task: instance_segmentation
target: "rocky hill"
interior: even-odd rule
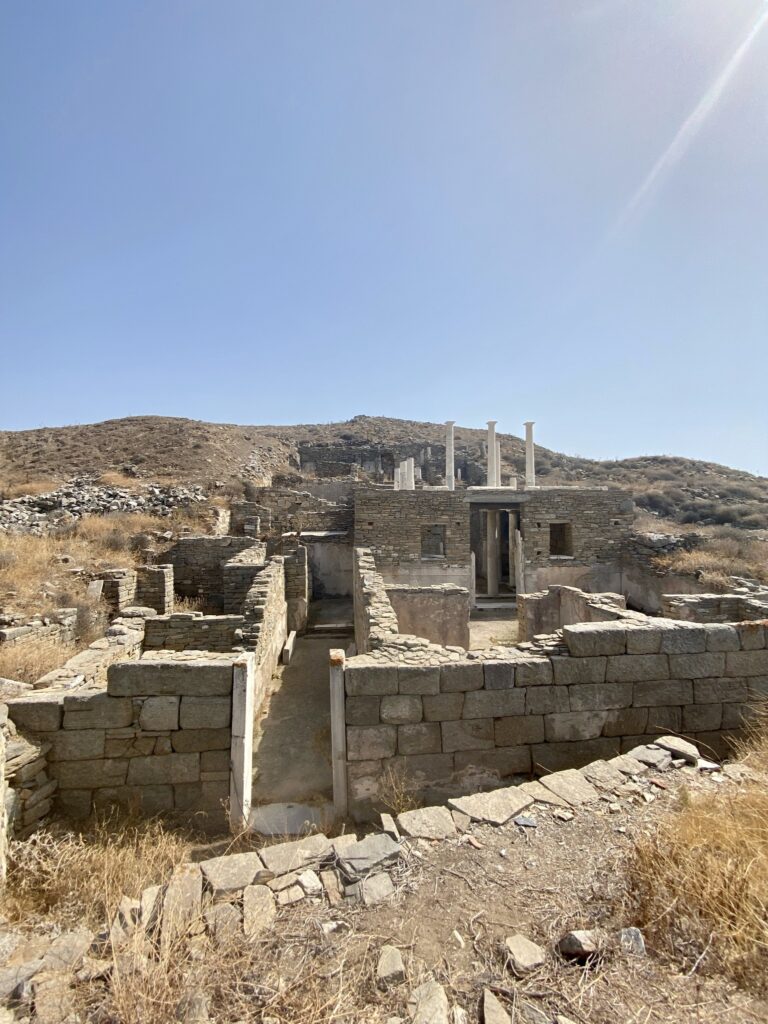
[[[106,421],[102,423],[0,433],[0,491],[13,494],[67,480],[75,475],[117,473],[147,481],[211,486],[251,480],[260,483],[276,473],[296,473],[299,468],[298,445],[307,443],[348,445],[375,444],[384,446],[415,442],[440,446],[444,439],[444,425],[361,415],[342,423],[283,426],[246,426],[208,423],[189,419],[145,416]],[[537,473],[541,483],[614,484],[630,490],[640,509],[684,523],[731,525],[754,529],[768,529],[768,479],[709,462],[669,456],[646,456],[613,461],[597,461],[566,455],[537,445]],[[484,430],[456,427],[456,450],[479,459]],[[524,463],[522,439],[501,434],[502,457],[505,468],[521,471]]]

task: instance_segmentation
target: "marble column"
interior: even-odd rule
[[[394,490],[400,490],[401,486],[400,475],[400,468],[395,466],[394,471]]]
[[[525,441],[526,449],[525,472],[525,479],[526,487],[534,487],[536,482],[535,477],[535,459],[533,435],[533,431],[534,421],[526,421],[524,424],[526,432]]]
[[[486,516],[487,526],[486,549],[486,563],[487,597],[498,597],[499,589],[499,512],[495,510],[488,510]]]
[[[406,471],[407,489],[412,491],[415,490],[415,460],[413,457],[409,457],[406,461]]]
[[[487,423],[488,430],[487,451],[487,479],[486,486],[491,487],[495,487],[497,478],[496,463],[497,451],[495,430],[497,421],[489,420]]]
[[[448,490],[455,490],[455,463],[454,440],[454,429],[455,421],[446,421],[446,440],[445,444],[446,452],[446,457],[445,480]]]
[[[499,440],[497,440],[496,445],[496,486],[501,487],[501,445]]]

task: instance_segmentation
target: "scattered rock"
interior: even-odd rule
[[[277,876],[301,869],[316,861],[322,860],[330,855],[333,849],[331,842],[324,834],[316,834],[294,841],[264,848],[260,855],[263,862],[267,869]]]
[[[603,948],[605,935],[597,930],[575,930],[566,933],[559,941],[557,945],[557,950],[564,958],[583,962],[596,955]]]
[[[458,831],[464,833],[471,827],[471,818],[462,812],[455,810],[451,810],[451,816]]]
[[[299,874],[297,881],[299,885],[308,896],[318,896],[322,894],[323,890],[323,886],[321,881],[317,874],[310,868]]]
[[[658,771],[665,771],[671,766],[672,758],[670,752],[655,746],[649,745],[642,745],[632,749],[628,755],[643,764]]]
[[[644,956],[646,952],[645,942],[643,934],[641,930],[635,927],[629,927],[621,930],[619,934],[619,941],[622,951],[629,954],[637,956]]]
[[[483,1011],[483,1020],[484,1024],[511,1024],[511,1019],[497,998],[487,987],[483,992],[483,999],[482,1003]]]
[[[161,931],[161,951],[168,952],[176,941],[188,931],[190,927],[201,919],[202,885],[202,873],[198,864],[183,864],[175,868],[167,887],[163,904]]]
[[[400,984],[405,980],[405,968],[400,950],[391,945],[384,945],[380,953],[376,973],[376,981],[377,987],[385,991],[390,988]]]
[[[380,872],[369,876],[363,880],[361,884],[360,893],[363,903],[367,906],[371,906],[382,902],[391,896],[394,892],[394,887],[389,875],[385,872]]]
[[[204,915],[206,925],[214,940],[219,944],[230,942],[243,933],[242,918],[239,908],[232,904],[226,903],[218,903],[212,905],[205,910]]]
[[[381,813],[380,818],[383,832],[387,833],[397,842],[401,837],[394,819],[390,814],[385,813]]]
[[[456,834],[456,827],[450,811],[446,807],[436,806],[407,811],[398,815],[397,822],[400,829],[404,834],[411,837],[438,840],[445,839]]]
[[[696,765],[700,757],[699,749],[693,744],[688,741],[676,736],[664,736],[655,740],[655,745],[663,750],[669,751],[674,758],[681,758],[690,764]]]
[[[408,1002],[408,1011],[412,1019],[412,1024],[449,1024],[448,1011],[448,999],[442,986],[432,979],[424,983],[413,990]]]
[[[61,972],[42,972],[35,977],[34,992],[35,1021],[39,1024],[62,1024],[75,1009],[74,992],[71,986],[69,973]]]
[[[541,947],[520,933],[507,937],[504,941],[504,951],[508,965],[515,974],[522,975],[544,964],[546,960],[546,953]]]
[[[401,846],[388,835],[384,834],[370,834],[359,841],[350,844],[343,849],[340,856],[341,865],[346,874],[351,877],[360,877],[378,866],[396,859],[401,856]]]

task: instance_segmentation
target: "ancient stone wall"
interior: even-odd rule
[[[241,504],[237,503],[234,521],[239,529],[248,515],[252,516],[257,513],[261,516],[261,536],[268,535],[279,540],[283,534],[294,532],[298,529],[302,531],[347,531],[352,529],[353,512],[351,503],[330,501],[306,491],[283,487],[265,487],[254,490],[255,502],[243,503],[247,507],[241,511]]]
[[[188,598],[201,598],[210,610],[224,611],[224,566],[240,553],[256,547],[253,558],[258,559],[261,550],[260,562],[264,562],[267,549],[250,537],[221,537],[200,536],[180,538],[165,555],[174,568],[174,585],[177,595]]]
[[[399,633],[397,618],[387,593],[383,578],[378,571],[374,557],[370,550],[361,548],[354,548],[353,587],[355,643],[359,655],[378,648]]]
[[[302,631],[306,628],[309,604],[312,592],[312,582],[307,549],[303,544],[297,544],[294,550],[284,556],[285,590],[285,596],[287,604],[287,628],[289,632],[294,630],[298,632]]]
[[[639,618],[637,613],[626,611],[626,599],[618,594],[606,593],[600,594],[586,593],[574,587],[552,585],[545,591],[517,595],[518,642],[531,640],[538,634],[550,634],[566,625],[582,622],[611,621],[616,619]],[[646,617],[639,615],[641,621]]]
[[[595,759],[612,757],[660,733],[683,733],[717,755],[737,735],[753,701],[768,696],[768,651],[763,623],[690,624],[650,618],[644,622],[621,621],[575,624],[525,650],[495,648],[481,656],[458,658],[443,648],[425,647],[420,655],[416,638],[400,637],[370,654],[348,660],[345,670],[348,795],[353,814],[364,816],[374,808],[387,768],[405,773],[423,797],[462,777],[487,773],[498,778],[577,767]]]
[[[137,658],[141,652],[144,636],[145,620],[141,617],[121,617],[114,620],[107,629],[104,637],[93,642],[88,647],[66,660],[62,666],[40,677],[34,684],[35,689],[49,689],[54,688],[71,690],[88,686],[106,686],[108,667],[118,661]]]
[[[97,577],[102,580],[102,596],[114,614],[120,614],[127,608],[138,606],[155,610],[159,614],[167,614],[173,610],[174,584],[174,573],[172,564],[162,564],[129,568],[104,570]]]
[[[400,633],[415,635],[425,638],[433,643],[467,649],[470,641],[470,595],[468,589],[448,584],[432,586],[412,586],[400,584],[386,584],[386,592],[396,616]]]
[[[50,616],[34,618],[22,624],[0,628],[0,647],[4,650],[13,649],[17,651],[34,650],[42,655],[65,649],[74,646],[77,636],[77,608],[61,608]]]
[[[731,594],[665,594],[662,598],[663,614],[667,617],[674,619],[698,622],[727,622],[764,620],[768,619],[768,592],[764,598],[757,595]]]
[[[254,544],[254,546],[240,552],[221,566],[221,593],[215,596],[214,601],[220,611],[226,614],[239,614],[254,581],[266,568],[264,544]]]
[[[263,683],[265,687],[276,665],[287,636],[287,603],[285,597],[285,578],[283,557],[274,556],[261,573],[254,579],[243,604],[242,647],[256,652],[256,667],[268,674]]]
[[[6,746],[8,735],[8,710],[6,704],[0,704],[0,891],[3,887],[6,879],[8,836],[9,829],[8,824],[7,802],[8,788],[5,774],[6,760]]]
[[[469,530],[469,508],[462,493],[436,490],[398,491],[382,488],[362,488],[356,492],[354,546],[369,548],[375,557],[377,567],[388,583],[408,583],[413,585],[447,583],[468,586],[471,561]],[[432,528],[442,528],[444,537],[443,556],[424,555],[424,531]]]
[[[145,624],[144,651],[158,650],[231,652],[242,640],[241,631],[245,618],[241,615],[210,616],[194,613],[177,613],[166,616],[159,616],[147,619]]]
[[[95,808],[121,804],[149,814],[172,810],[205,811],[219,818],[221,801],[229,796],[229,769],[233,662],[243,655],[197,655],[156,653],[135,661],[111,665],[106,690],[67,693],[39,691],[32,696],[9,700],[9,716],[29,733],[50,744],[48,758],[50,775],[58,784],[57,803],[59,811],[71,817],[85,817]]]

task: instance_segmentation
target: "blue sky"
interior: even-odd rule
[[[537,420],[537,440],[560,451],[601,458],[668,453],[711,459],[768,475],[768,7],[760,0],[69,0],[7,0],[0,8],[0,428],[18,429],[152,413],[240,423],[324,422],[366,413],[476,425],[495,417],[501,430],[520,434],[524,419]]]

